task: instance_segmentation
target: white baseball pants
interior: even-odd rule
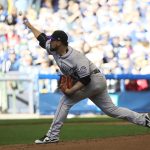
[[[74,95],[67,97],[69,96],[64,95],[61,99],[57,108],[53,121],[49,130],[47,133],[47,136],[54,138],[59,138],[60,130],[66,118],[71,107],[77,103],[78,102],[86,98],[88,98],[106,114],[112,117],[118,118],[125,119],[135,124],[145,126],[145,114],[141,114],[130,110],[126,108],[118,107],[114,105],[107,91],[106,80],[103,74],[99,73],[95,74],[92,74],[91,77],[91,82],[87,86],[73,94]]]

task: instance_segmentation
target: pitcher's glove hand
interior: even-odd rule
[[[71,76],[67,75],[62,75],[60,78],[60,86],[59,86],[62,92],[65,93],[66,89],[68,89],[72,88],[73,84],[73,80]]]

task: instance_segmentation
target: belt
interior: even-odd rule
[[[95,74],[100,73],[100,70],[98,69],[96,69],[92,71],[91,74]]]

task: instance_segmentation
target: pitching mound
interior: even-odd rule
[[[2,146],[1,145],[0,150],[150,150],[150,135],[138,135],[140,136],[135,136],[117,137],[112,138],[96,139],[88,140],[74,141],[64,142],[60,142],[56,144],[46,144],[38,145],[34,144],[26,145],[18,145]]]

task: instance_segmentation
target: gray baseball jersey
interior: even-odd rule
[[[91,80],[89,84],[85,86],[80,90],[79,90],[72,95],[71,96],[63,95],[60,101],[52,123],[50,128],[47,133],[47,137],[48,136],[55,139],[59,139],[59,136],[60,130],[66,118],[71,107],[83,99],[88,98],[107,115],[117,118],[126,119],[131,122],[140,125],[145,126],[145,114],[141,114],[130,110],[126,108],[123,108],[115,106],[112,101],[108,93],[107,89],[105,76],[100,72],[91,73],[97,68],[92,62],[90,62],[83,54],[78,51],[77,51],[70,47],[68,47],[68,51],[65,55],[61,56],[59,55],[54,51],[49,52],[48,42],[46,42],[46,47],[49,54],[53,55],[54,58],[59,67],[63,74],[68,74],[72,76],[77,79],[90,75]]]
[[[80,52],[76,50],[75,50],[71,47],[68,46],[68,52],[64,55],[62,56],[58,55],[55,51],[49,51],[49,54],[53,55],[54,58],[62,73],[66,75],[70,75],[75,79],[83,78],[84,77],[90,75],[91,72],[97,68],[91,61]],[[47,44],[49,45],[47,41],[46,44],[47,46]],[[48,47],[48,46],[45,47],[49,48]]]

